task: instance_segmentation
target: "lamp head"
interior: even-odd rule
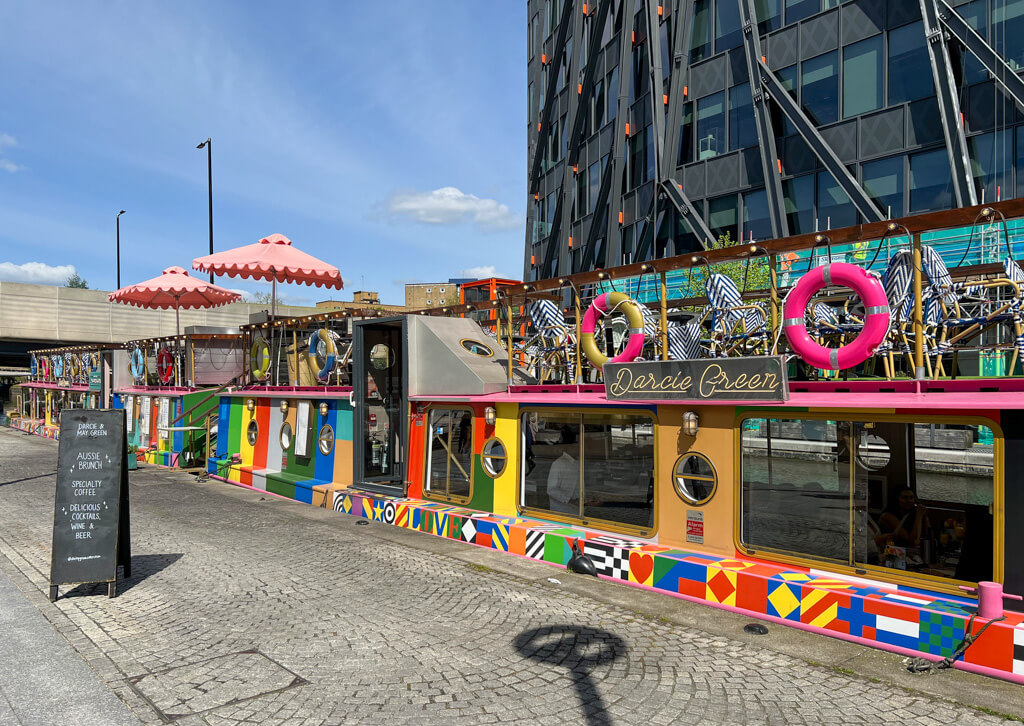
[[[202,149],[204,148],[211,142],[211,138],[208,137],[207,139],[196,146],[197,149]]]
[[[117,214],[117,217],[121,216],[122,214],[126,213],[126,210],[121,209]]]

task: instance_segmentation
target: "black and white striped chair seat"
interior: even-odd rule
[[[530,317],[537,332],[544,335],[561,334],[565,332],[566,328],[565,318],[560,308],[554,301],[543,299],[530,302],[528,309]]]
[[[762,310],[734,310],[743,305],[742,295],[735,281],[723,274],[715,273],[710,276],[706,285],[706,293],[709,301],[709,305],[713,312],[712,319],[712,331],[718,333],[731,334],[737,323],[742,319],[745,325],[745,333],[750,334],[763,332],[765,327],[765,316]]]
[[[669,358],[675,360],[685,360],[699,358],[701,353],[701,327],[696,324],[690,323],[683,325],[674,325],[669,327],[667,331],[668,339],[668,348]]]

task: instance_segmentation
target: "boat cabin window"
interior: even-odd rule
[[[537,510],[588,523],[599,521],[637,530],[651,530],[654,524],[654,423],[650,415],[595,412],[550,411],[546,409],[523,413],[521,421],[523,448],[521,506],[526,509]]]
[[[482,451],[482,461],[483,467],[487,474],[492,477],[498,477],[504,472],[506,464],[507,456],[505,447],[501,440],[497,438],[490,438],[484,445]]]
[[[976,423],[943,422],[857,421],[749,418],[742,421],[741,452],[742,483],[740,544],[750,551],[771,551],[804,559],[821,560],[859,568],[874,568],[970,582],[993,579],[993,506],[995,489],[994,438],[992,429]]]
[[[471,497],[473,443],[473,415],[470,409],[433,408],[429,411],[430,443],[427,449],[426,476],[426,494],[434,498],[467,500]]]

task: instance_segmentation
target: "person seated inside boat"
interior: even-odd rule
[[[902,547],[920,547],[923,538],[930,536],[930,527],[927,508],[917,502],[916,494],[912,489],[906,488],[900,491],[895,503],[888,508],[881,516],[879,522],[880,529],[882,534],[891,534],[893,543]]]
[[[561,455],[550,466],[547,481],[547,492],[551,510],[558,512],[575,515],[579,515],[579,464],[567,451],[563,451]]]

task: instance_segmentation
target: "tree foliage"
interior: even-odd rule
[[[67,280],[64,287],[83,289],[88,289],[87,281],[76,272],[75,271]]]
[[[710,274],[723,274],[733,280],[741,292],[747,292],[768,289],[770,284],[769,260],[765,255],[716,264],[710,267]],[[705,295],[705,285],[708,275],[708,267],[702,263],[690,268],[690,274],[681,287],[682,297],[701,297]],[[740,244],[732,240],[731,234],[727,232],[719,237],[710,249],[721,249]]]

